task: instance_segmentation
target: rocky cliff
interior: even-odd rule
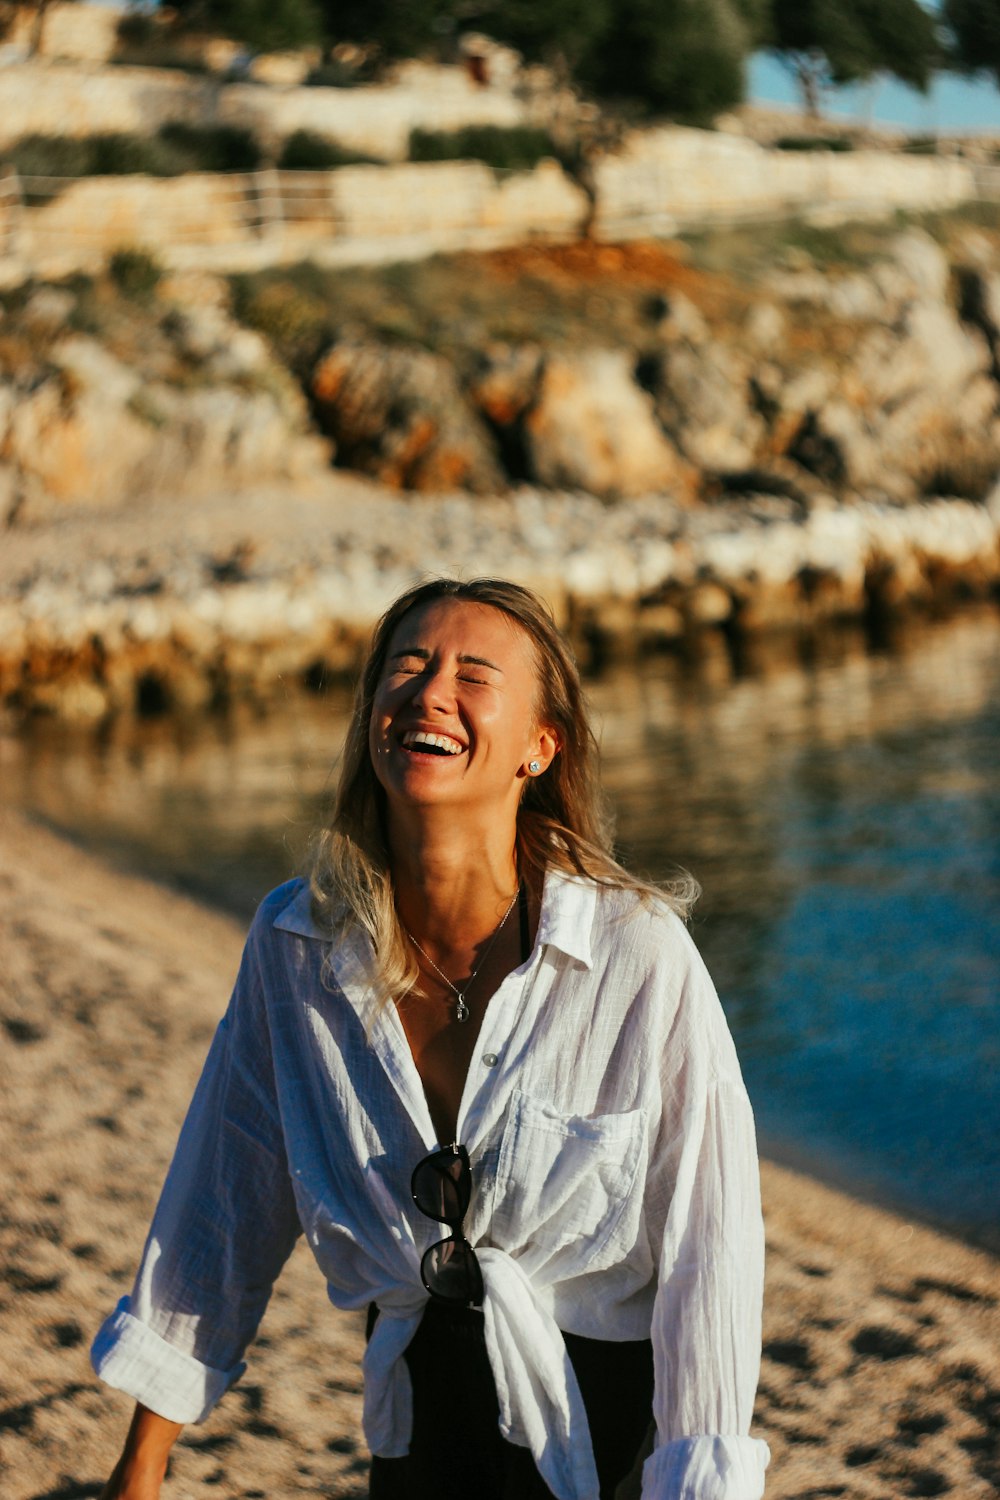
[[[965,225],[943,245],[921,230],[881,237],[874,254],[827,265],[787,247],[734,275],[665,246],[542,248],[335,283],[316,274],[233,284],[193,275],[160,281],[142,261],[117,265],[115,278],[28,289],[7,299],[0,327],[0,495],[6,527],[0,551],[0,699],[92,719],[119,710],[201,705],[240,692],[264,697],[289,679],[313,684],[352,665],[365,632],[387,597],[426,571],[503,572],[542,587],[584,654],[610,643],[665,644],[701,629],[811,628],[827,620],[996,591],[1000,579],[999,262],[991,233]]]

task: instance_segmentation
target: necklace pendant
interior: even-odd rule
[[[458,994],[456,1008],[456,1022],[463,1023],[467,1021],[470,1014],[469,1007],[466,1005],[463,994]]]

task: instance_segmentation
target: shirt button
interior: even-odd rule
[[[498,1062],[498,1057],[496,1053],[488,1052],[483,1055],[482,1060],[487,1067],[492,1067],[496,1066]]]

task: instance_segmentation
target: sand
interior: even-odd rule
[[[116,873],[38,825],[0,809],[0,1116],[4,1146],[0,1168],[0,1465],[3,1500],[62,1500],[99,1494],[128,1420],[130,1402],[99,1384],[90,1371],[86,1348],[99,1321],[129,1286],[153,1204],[191,1088],[234,976],[243,935],[236,924],[159,887]],[[975,1500],[1000,1490],[1000,1267],[993,1258],[767,1162],[763,1167],[769,1257],[764,1353],[756,1429],[771,1445],[770,1500],[950,1495]],[[187,1429],[177,1447],[165,1496],[364,1496],[368,1460],[360,1430],[360,1321],[334,1312],[307,1251],[298,1249],[279,1283],[244,1377],[203,1427]]]

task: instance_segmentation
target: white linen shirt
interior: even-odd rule
[[[485,1338],[506,1437],[527,1447],[558,1500],[598,1500],[598,1484],[585,1413],[560,1330],[599,1340],[654,1340],[656,1447],[643,1468],[643,1500],[759,1500],[769,1453],[748,1431],[759,1366],[763,1239],[753,1121],[731,1038],[709,976],[682,922],[661,903],[551,871],[545,882],[537,939],[528,960],[505,978],[489,1002],[461,1101],[456,1128],[471,1157],[474,1195],[463,1227],[483,1267]],[[98,1375],[177,1423],[202,1420],[245,1368],[242,1358],[297,1234],[304,1230],[336,1307],[381,1309],[365,1356],[364,1433],[373,1454],[405,1455],[411,1431],[411,1389],[404,1354],[428,1298],[418,1274],[422,1252],[447,1231],[415,1209],[409,1187],[413,1165],[438,1144],[418,1073],[394,1006],[373,1015],[368,939],[355,929],[333,946],[312,921],[308,885],[293,880],[264,899],[251,928],[232,999],[216,1034],[159,1201],[134,1288],[100,1329],[91,1354]]]

